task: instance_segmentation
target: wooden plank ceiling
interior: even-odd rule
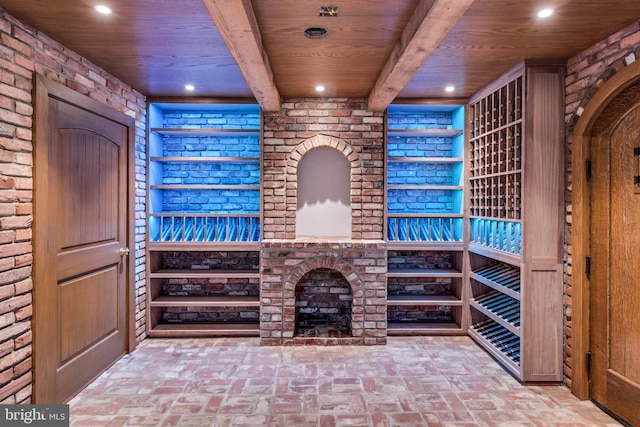
[[[282,99],[305,97],[368,97],[370,109],[382,110],[395,99],[467,98],[520,61],[527,58],[566,59],[640,18],[640,10],[635,1],[594,0],[364,0],[184,0],[177,1],[156,0],[0,0],[0,7],[93,62],[149,97],[183,96],[257,99],[265,110],[278,110]],[[316,40],[306,37],[303,30],[319,27],[327,29],[327,35]],[[96,14],[92,7],[101,1],[115,11],[107,17]],[[543,6],[555,7],[553,15],[544,21],[536,17],[536,12]],[[319,16],[322,6],[337,6],[337,16]],[[183,88],[188,82],[197,88],[188,95]],[[453,93],[444,93],[445,85],[455,85]],[[326,87],[320,95],[314,89],[319,83]]]

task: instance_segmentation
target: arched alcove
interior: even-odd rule
[[[347,158],[339,151],[330,147],[317,147],[307,152],[299,162],[297,170],[297,193],[296,238],[351,238],[350,169],[350,164]]]
[[[350,284],[340,272],[327,268],[316,268],[303,275],[295,286],[295,329],[294,336],[300,336],[324,338],[339,338],[351,336],[351,318],[353,297]]]

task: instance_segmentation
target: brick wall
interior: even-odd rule
[[[564,283],[565,287],[565,381],[570,387],[572,375],[572,238],[574,231],[572,225],[572,178],[571,157],[572,131],[585,107],[601,86],[621,69],[630,63],[640,58],[640,22],[639,20],[573,57],[569,59],[567,66],[565,118],[567,134],[566,153],[566,190],[565,194],[566,206],[565,261]]]
[[[78,55],[0,9],[0,404],[31,402],[32,366],[32,338],[31,327],[32,305],[32,230],[33,148],[32,133],[33,113],[32,92],[34,71],[130,116],[136,119],[136,157],[135,162],[136,202],[136,333],[139,340],[144,337],[145,275],[144,237],[145,233],[145,114],[145,101],[143,96]]]
[[[258,160],[251,162],[223,162],[163,163],[161,184],[190,184],[260,186],[260,165]],[[260,199],[259,190],[235,190],[168,190],[164,192],[162,206],[163,212],[244,213],[260,213]],[[202,156],[260,158],[260,138],[243,136],[233,137],[186,137],[166,136],[163,141],[163,156],[189,156],[198,157]],[[163,111],[163,128],[204,128],[260,130],[260,113],[233,113],[204,111]]]
[[[297,185],[296,166],[306,152],[316,147],[330,146],[343,153],[351,164],[351,176],[350,203],[352,210],[352,239],[383,239],[384,174],[383,115],[366,110],[366,99],[293,99],[284,101],[280,112],[264,113],[263,124],[263,239],[292,239],[296,237],[295,228],[297,201]]]

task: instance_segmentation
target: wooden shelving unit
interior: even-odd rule
[[[470,202],[470,290],[471,324],[469,335],[473,338],[518,378],[525,382],[558,382],[562,380],[562,296],[562,225],[563,157],[562,140],[563,118],[563,65],[527,62],[518,66],[470,99],[470,136],[468,146]]]
[[[393,104],[388,108],[387,119],[386,191],[387,195],[385,230],[389,260],[387,273],[388,335],[442,335],[465,334],[468,324],[468,305],[465,282],[466,270],[466,254],[464,246],[464,107],[460,105],[406,104]]]
[[[258,332],[258,317],[242,318],[242,313],[236,321],[221,320],[215,318],[216,311],[231,309],[247,313],[258,312],[260,303],[259,296],[259,253],[255,247],[243,248],[237,245],[233,250],[219,250],[203,251],[198,248],[184,248],[177,244],[172,248],[158,249],[152,243],[148,255],[149,264],[148,281],[149,285],[148,304],[149,324],[148,335],[154,337],[204,335],[243,335],[256,336]],[[243,264],[252,263],[252,268],[235,269],[229,267],[242,262],[241,258],[249,256],[253,258]],[[213,313],[208,321],[202,321],[203,313]],[[212,265],[206,265],[210,260],[217,260]],[[200,313],[198,317],[192,316],[193,312]],[[218,268],[218,261],[222,264],[228,264]],[[184,291],[186,283],[188,291]]]
[[[217,209],[205,207],[221,205],[213,203],[201,191],[235,191],[249,190],[255,193],[255,205],[260,206],[260,154],[259,106],[251,104],[233,105],[198,103],[190,104],[177,101],[149,103],[149,184],[147,261],[147,329],[150,337],[202,336],[259,336],[259,262],[260,214],[226,210],[224,205]],[[216,127],[228,115],[248,114],[256,117],[255,129]],[[228,182],[234,171],[249,163],[254,165],[256,185]],[[192,193],[205,208],[193,208],[189,203]],[[168,197],[186,200],[168,209]],[[227,166],[232,172],[220,172],[213,178],[207,172],[220,169]],[[239,155],[249,143],[256,147],[253,153]],[[180,119],[183,112],[192,117],[202,116],[199,123],[188,118]]]

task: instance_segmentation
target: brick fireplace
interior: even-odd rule
[[[263,141],[263,240],[261,244],[261,287],[260,332],[262,345],[337,344],[385,344],[387,335],[387,311],[386,288],[387,254],[386,243],[383,239],[384,181],[383,114],[366,111],[366,99],[297,99],[284,102],[281,111],[273,113],[264,112]],[[299,167],[306,155],[315,149],[332,150],[339,153],[348,166],[344,198],[332,191],[341,185],[333,182],[334,173],[320,179],[329,192],[324,196],[303,196]],[[317,236],[309,232],[306,224],[304,235],[300,234],[302,205],[316,209]],[[348,208],[346,216],[321,213],[324,206],[338,199],[340,208]],[[335,227],[334,221],[348,221],[347,235],[330,235]]]
[[[387,332],[386,305],[386,243],[381,241],[320,241],[272,240],[263,242],[261,252],[261,345],[300,344],[385,344]],[[296,306],[296,288],[301,286],[300,281],[308,272],[329,270],[340,274],[348,282],[352,298],[351,307],[350,336],[337,336],[316,334],[312,336],[295,336],[296,316],[301,315]],[[329,288],[328,293],[340,288],[327,284]],[[335,326],[328,321],[327,327]]]

